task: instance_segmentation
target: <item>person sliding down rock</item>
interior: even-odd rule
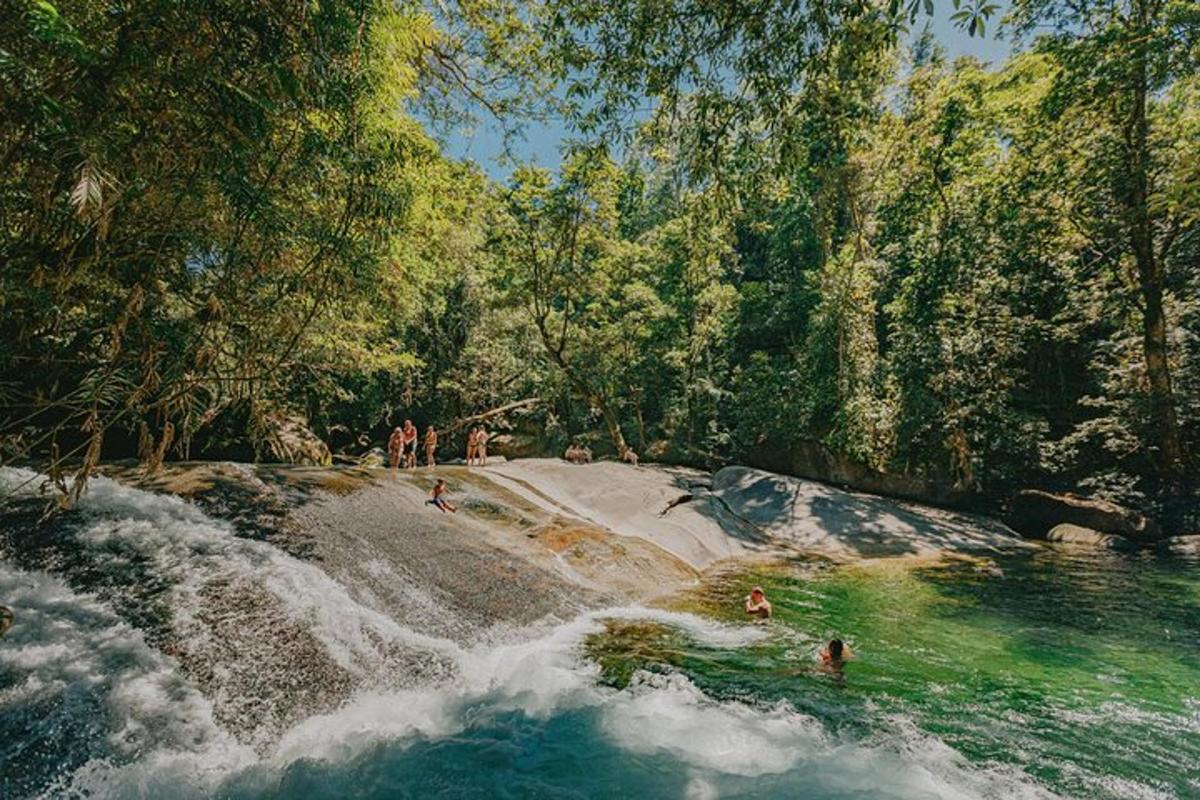
[[[444,495],[446,491],[445,479],[439,479],[433,488],[430,499],[426,501],[427,504],[433,505],[444,512],[456,513],[456,508],[445,500]]]

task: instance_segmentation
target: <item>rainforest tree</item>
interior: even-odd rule
[[[1200,525],[1191,473],[1200,434],[1200,13],[1183,0],[1016,0],[1003,12],[987,0],[749,2],[677,0],[465,0],[438,4],[340,0],[245,4],[25,0],[0,26],[0,196],[0,443],[5,461],[28,459],[47,467],[68,496],[103,455],[139,454],[148,464],[193,455],[282,458],[361,454],[403,415],[454,427],[466,419],[521,401],[522,418],[495,418],[543,453],[579,437],[601,449],[709,466],[741,460],[822,476],[829,465],[991,503],[1026,485],[1088,492],[1161,514],[1177,530]],[[551,115],[572,129],[557,170],[517,163],[504,178],[449,157],[437,136],[466,130],[480,113],[509,134]],[[931,33],[913,33],[934,12],[976,35],[1001,27],[1018,45],[1005,64],[946,59]],[[297,453],[279,431],[309,430],[317,453]]]

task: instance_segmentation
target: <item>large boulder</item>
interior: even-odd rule
[[[389,462],[387,453],[381,448],[377,447],[373,447],[360,457],[357,461],[360,466],[367,467],[382,467],[387,466]]]
[[[1028,537],[1042,539],[1054,528],[1063,523],[1139,542],[1149,542],[1161,538],[1162,532],[1157,523],[1141,514],[1108,501],[1087,498],[1072,494],[1056,494],[1039,490],[1023,490],[1013,499],[1007,521],[1010,527]]]
[[[549,454],[549,449],[544,441],[535,435],[515,432],[494,434],[488,441],[489,460],[493,455],[511,458],[529,458],[545,456]]]
[[[1128,540],[1111,534],[1107,534],[1088,528],[1068,523],[1062,523],[1055,526],[1048,532],[1046,537],[1047,541],[1065,544],[1081,545],[1107,549],[1115,549],[1128,544]]]
[[[308,426],[306,420],[296,415],[270,414],[263,418],[261,425],[264,455],[271,461],[295,465],[328,466],[332,463],[332,455],[327,445]]]
[[[1192,534],[1172,537],[1164,540],[1161,545],[1166,551],[1175,555],[1193,557],[1200,556],[1200,534]]]

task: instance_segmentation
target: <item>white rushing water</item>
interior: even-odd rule
[[[692,615],[640,608],[597,610],[566,622],[548,622],[500,641],[468,648],[406,628],[357,600],[317,565],[288,556],[269,544],[237,538],[232,528],[180,500],[97,479],[81,503],[76,545],[87,552],[92,571],[116,577],[136,561],[163,583],[169,629],[185,651],[205,654],[203,680],[184,667],[184,659],[160,652],[94,593],[72,589],[59,575],[0,564],[0,596],[17,611],[18,624],[0,645],[0,733],[21,732],[42,761],[61,759],[41,788],[46,796],[135,797],[213,797],[229,781],[247,773],[264,783],[299,761],[347,763],[381,746],[445,739],[514,712],[538,720],[585,709],[595,719],[595,736],[633,756],[666,757],[687,774],[686,796],[718,797],[721,776],[755,777],[801,771],[827,794],[870,797],[884,786],[890,798],[1004,798],[1049,796],[1010,770],[978,767],[935,738],[898,719],[872,738],[856,741],[832,736],[822,722],[785,704],[770,706],[710,698],[683,674],[637,674],[629,686],[619,690],[599,682],[599,667],[586,658],[582,644],[609,619],[650,620],[681,631],[693,640],[712,648],[741,648],[767,635],[760,627],[731,627]],[[222,705],[257,699],[229,695],[259,691],[285,698],[292,689],[287,643],[268,634],[284,622],[311,636],[344,685],[344,694],[327,710],[243,725],[232,732],[220,722]],[[416,685],[378,677],[394,674],[397,647],[439,664]],[[0,751],[9,781],[34,768],[34,755],[11,741]],[[266,597],[266,610],[247,614],[218,602],[233,586],[237,597]],[[231,626],[262,625],[230,650],[219,639]],[[31,481],[31,472],[0,470],[0,490]],[[235,676],[265,671],[249,690]]]

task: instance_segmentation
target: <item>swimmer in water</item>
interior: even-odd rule
[[[745,605],[745,612],[750,615],[758,617],[758,624],[765,624],[766,620],[770,618],[772,614],[772,607],[760,586],[755,586],[746,598]]]
[[[0,637],[3,637],[12,626],[15,619],[15,615],[9,607],[0,606]]]
[[[819,655],[822,662],[826,667],[835,670],[839,670],[844,666],[845,662],[853,657],[849,647],[845,645],[843,641],[839,639],[833,639],[822,650]]]

